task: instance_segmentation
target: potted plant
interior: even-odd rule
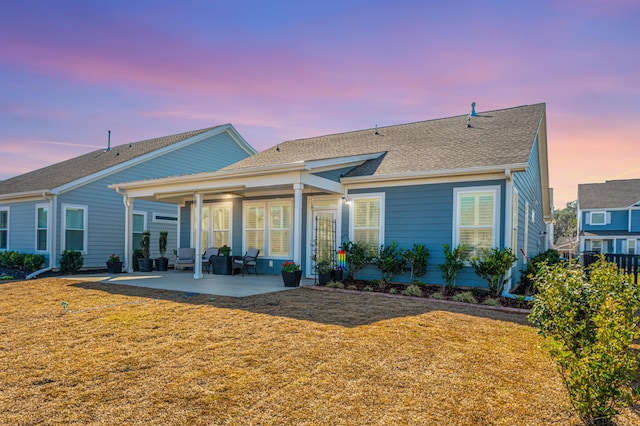
[[[133,268],[133,271],[139,271],[139,259],[143,257],[142,254],[142,250],[139,248],[135,248],[133,249],[132,258],[132,262],[131,264]]]
[[[169,259],[164,256],[166,252],[167,245],[168,231],[161,231],[159,238],[159,247],[160,257],[155,259],[156,271],[167,271]]]
[[[318,278],[318,282],[320,286],[324,286],[331,281],[332,273],[332,266],[330,261],[326,259],[316,261],[315,266],[315,270]]]
[[[111,254],[106,263],[107,269],[110,274],[114,274],[121,273],[122,271],[123,262],[120,259],[119,255],[113,254]]]
[[[231,251],[231,247],[230,247],[226,244],[219,248],[219,255],[222,256],[230,256]]]
[[[150,232],[146,230],[142,233],[141,244],[142,257],[138,260],[140,272],[151,272],[153,269],[153,259],[150,259]]]
[[[299,264],[289,261],[285,261],[287,262],[282,263],[281,275],[282,275],[285,287],[295,287],[299,286],[302,275],[302,271]]]

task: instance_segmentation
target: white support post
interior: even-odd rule
[[[293,232],[293,261],[298,264],[301,264],[302,252],[302,192],[304,188],[304,185],[300,183],[293,183],[294,195],[294,209]]]
[[[125,238],[124,257],[124,261],[127,273],[133,273],[133,262],[137,260],[132,259],[132,251],[133,245],[132,241],[133,231],[133,209],[134,199],[124,195],[123,200],[125,207]]]
[[[202,194],[196,192],[195,197],[196,197],[195,216],[196,227],[195,250],[194,275],[194,279],[199,279],[203,278],[202,271],[202,207],[203,205]]]

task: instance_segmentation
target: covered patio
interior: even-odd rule
[[[123,274],[95,274],[64,276],[64,279],[87,282],[99,282],[184,292],[189,293],[195,293],[242,298],[255,295],[295,289],[300,287],[285,287],[281,276],[277,275],[224,275],[204,274],[202,279],[194,280],[192,274],[187,271],[178,271],[170,270],[165,272],[135,272]],[[299,286],[314,285],[314,279],[303,279]]]

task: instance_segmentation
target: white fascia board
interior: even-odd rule
[[[359,165],[368,160],[379,158],[384,152],[350,156],[318,160],[305,161],[305,169],[311,171],[317,172],[323,170],[329,170],[337,168]]]
[[[346,194],[346,190],[345,186],[338,182],[326,179],[312,174],[306,173],[301,173],[300,182],[306,185],[325,190],[329,192],[340,194]]]
[[[425,171],[379,175],[356,177],[344,177],[340,179],[343,184],[366,183],[384,182],[391,181],[403,181],[421,179],[444,178],[448,177],[453,178],[460,176],[489,175],[498,173],[501,175],[501,179],[505,179],[505,170],[509,169],[512,173],[526,170],[528,166],[527,162],[520,164],[514,164],[498,166],[481,167],[457,169],[430,171]]]
[[[240,134],[235,128],[232,124],[226,124],[225,127],[229,131],[230,136],[237,142],[241,149],[242,149],[250,155],[254,155],[257,154],[257,150],[250,145]]]
[[[448,183],[455,183],[474,182],[492,180],[505,180],[504,171],[489,174],[469,175],[463,175],[427,178],[383,181],[379,182],[373,181],[369,182],[349,183],[342,182],[347,189],[347,190],[379,188],[400,187],[405,186],[428,185]]]
[[[46,189],[44,190],[39,190],[23,192],[18,193],[0,194],[0,201],[8,201],[6,202],[15,201],[13,200],[22,202],[33,200],[41,200],[53,194],[52,190]]]
[[[229,123],[203,133],[165,147],[153,151],[117,165],[81,178],[53,189],[54,193],[63,193],[76,188],[93,182],[115,173],[155,158],[159,157],[208,138],[226,132],[235,139],[234,133],[239,136],[235,130],[231,131],[232,127]],[[246,146],[241,148],[246,149],[250,146],[245,142]]]

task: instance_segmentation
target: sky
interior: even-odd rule
[[[435,1],[365,0],[284,1],[200,0],[23,0],[2,2],[0,17],[0,180],[105,147],[110,129],[112,146],[230,122],[258,152],[286,140],[468,114],[473,101],[478,112],[544,102],[547,107],[549,170],[556,209],[577,198],[577,184],[640,177],[640,0]]]

